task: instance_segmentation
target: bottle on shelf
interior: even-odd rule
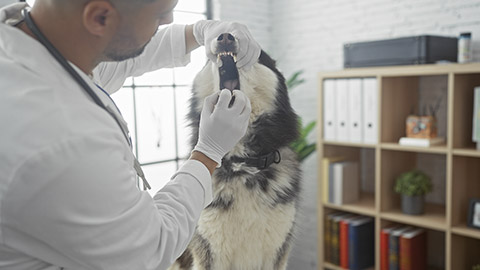
[[[472,61],[472,44],[471,33],[469,32],[463,32],[465,33],[461,33],[458,39],[458,55],[457,59],[458,63],[467,63]]]

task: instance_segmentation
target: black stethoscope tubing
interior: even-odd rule
[[[23,10],[25,21],[27,26],[37,38],[38,40],[49,52],[57,61],[73,78],[85,91],[93,100],[96,104],[107,112],[115,121],[120,128],[129,146],[132,147],[130,138],[126,129],[120,122],[118,118],[100,99],[91,88],[72,67],[67,61],[48,39],[44,35],[34,22],[30,15],[30,12],[26,9]],[[138,161],[134,155],[134,169],[136,170],[137,174],[143,181],[144,185],[147,189],[151,188],[146,179]]]

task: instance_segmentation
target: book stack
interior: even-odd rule
[[[360,196],[360,192],[359,167],[358,162],[350,161],[344,161],[342,157],[332,157],[322,159],[322,172],[323,178],[322,182],[323,192],[323,199],[324,203],[329,203],[339,205],[356,202]]]
[[[426,232],[424,229],[407,226],[394,226],[381,229],[380,240],[380,270],[414,270],[427,269],[427,257]]]
[[[326,250],[325,255],[325,260],[331,263],[346,269],[362,269],[374,266],[374,219],[370,217],[358,215],[339,212],[335,212],[327,215],[325,225],[325,246]]]

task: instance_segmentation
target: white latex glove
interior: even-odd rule
[[[199,138],[197,144],[194,148],[194,151],[199,151],[217,163],[219,168],[221,165],[221,161],[225,154],[231,150],[245,134],[247,129],[251,110],[251,105],[247,96],[242,92],[238,90],[234,90],[235,101],[231,107],[228,107],[232,96],[230,90],[224,89],[205,98],[204,105],[201,113],[199,129]]]
[[[207,20],[201,20],[194,24],[193,29],[193,33],[197,43],[206,47],[205,49],[207,56],[212,62],[216,63],[216,55],[214,55],[210,47],[212,41],[217,39],[221,33],[231,33],[237,40],[239,45],[239,49],[237,53],[237,68],[244,68],[249,69],[253,64],[257,62],[261,52],[261,47],[255,40],[245,25],[234,22],[230,22]]]

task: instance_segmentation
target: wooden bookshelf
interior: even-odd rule
[[[364,68],[357,68],[338,71],[320,73],[317,150],[319,155],[318,200],[319,269],[343,269],[324,260],[324,223],[326,215],[332,212],[341,211],[375,217],[375,269],[380,270],[380,246],[379,235],[382,228],[391,224],[403,224],[426,228],[429,237],[428,252],[429,269],[469,269],[480,257],[480,230],[466,226],[469,198],[480,198],[480,152],[472,141],[473,88],[480,85],[480,63],[454,64]],[[373,78],[377,78],[378,110],[378,143],[371,144],[331,141],[323,141],[323,81],[327,79],[358,78]],[[357,160],[361,166],[371,166],[374,191],[362,191],[359,202],[343,205],[324,203],[322,186],[322,158],[335,156],[344,156],[351,160]],[[439,131],[446,139],[446,144],[425,148],[398,145],[399,139],[405,135],[405,120],[412,107],[421,107],[423,102],[429,102],[426,90],[445,97],[440,114],[437,118]],[[413,216],[404,214],[401,210],[401,197],[393,191],[394,180],[399,174],[415,167],[435,173],[434,185],[438,196],[429,201],[428,195],[425,215]]]

